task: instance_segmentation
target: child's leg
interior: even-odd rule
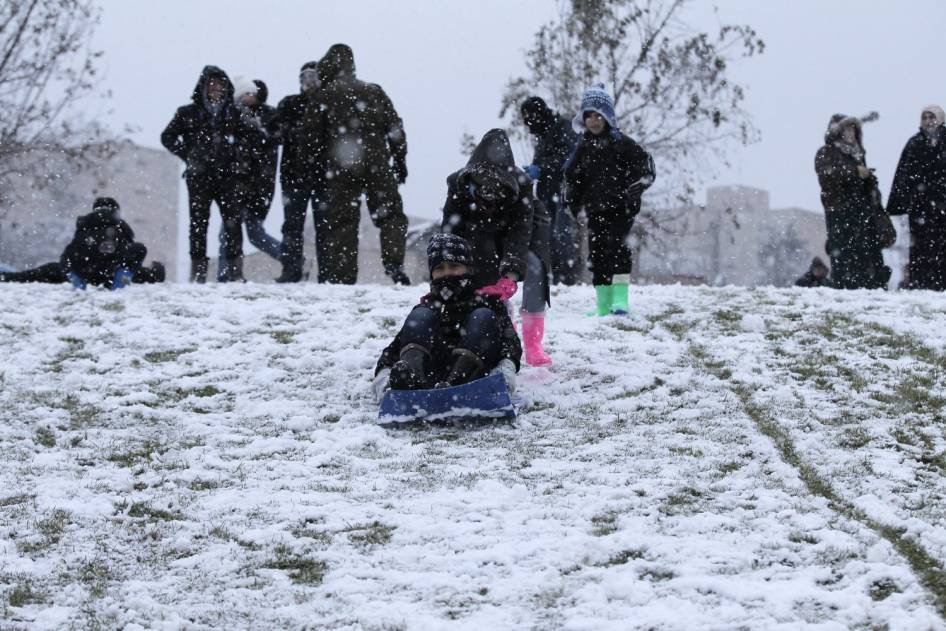
[[[628,241],[633,223],[633,217],[627,214],[613,224],[616,241],[614,245],[614,263],[612,281],[612,290],[610,312],[616,314],[623,315],[628,313],[628,293],[632,260],[632,255]]]
[[[607,315],[610,311],[612,294],[611,253],[613,249],[613,239],[607,221],[603,220],[601,214],[590,214],[588,224],[589,256],[592,272],[592,279],[596,294],[596,309],[595,313],[599,316]]]
[[[410,312],[400,332],[402,344],[399,359],[392,368],[390,380],[391,388],[396,390],[425,388],[429,386],[431,371],[432,350],[436,342],[439,329],[440,319],[438,312],[423,306],[417,306]]]
[[[535,366],[551,365],[552,361],[542,348],[545,324],[545,311],[549,289],[548,276],[545,265],[536,253],[530,251],[527,256],[527,270],[523,289],[522,312],[522,336],[527,364]]]

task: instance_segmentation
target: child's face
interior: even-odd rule
[[[605,129],[607,125],[606,119],[596,112],[588,112],[585,116],[584,120],[586,128],[594,135],[600,135]]]
[[[448,277],[460,276],[469,274],[470,270],[467,265],[460,263],[445,261],[434,268],[431,272],[431,279],[436,280]]]

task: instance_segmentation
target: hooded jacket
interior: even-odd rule
[[[268,189],[271,195],[275,182],[280,136],[276,118],[276,109],[266,104],[268,89],[263,81],[255,80],[255,85],[258,104],[251,106],[236,106],[240,124],[237,142],[238,168],[241,175],[256,186]]]
[[[134,242],[134,234],[130,225],[119,217],[115,209],[101,209],[79,217],[76,222],[76,229],[72,240],[63,251],[60,260],[65,275],[71,272],[88,281],[104,276],[111,276],[121,264],[128,249]]]
[[[571,123],[564,117],[554,112],[540,99],[534,97],[528,101],[526,106],[531,111],[527,125],[529,131],[536,141],[533,159],[533,164],[539,168],[539,178],[537,182],[536,197],[551,208],[556,204],[556,199],[561,193],[561,186],[564,175],[564,167],[567,159],[574,149],[578,140],[578,135],[573,131]]]
[[[526,268],[526,256],[529,250],[533,229],[534,200],[531,192],[532,182],[524,172],[517,168],[508,138],[502,129],[493,129],[486,133],[475,149],[466,166],[447,177],[448,193],[443,210],[442,231],[459,235],[467,239],[472,247],[475,266],[474,283],[476,287],[490,285],[506,274],[512,274],[519,280],[524,279]],[[497,199],[494,210],[487,210],[478,200],[478,189],[489,189],[489,194]]]
[[[161,135],[162,145],[188,165],[184,175],[189,179],[218,180],[229,178],[234,174],[236,158],[235,144],[239,124],[233,101],[233,85],[225,72],[216,66],[208,65],[203,68],[193,91],[190,104],[178,108],[174,116]],[[224,83],[224,93],[215,112],[207,97],[207,85],[212,77]]]
[[[888,210],[891,215],[908,214],[914,218],[936,219],[935,208],[941,212],[946,206],[946,128],[942,121],[943,109],[928,107],[923,111],[933,111],[939,124],[931,134],[922,129],[908,140],[903,150],[896,170],[888,202]],[[946,225],[946,218],[940,214],[938,223]]]
[[[351,49],[342,43],[331,47],[319,63],[319,74],[323,82],[319,95],[325,117],[326,141],[326,170],[341,174],[367,175],[383,168],[387,169],[392,161],[397,165],[406,165],[407,144],[403,124],[387,94],[380,86],[361,81],[356,76],[355,63]]]
[[[825,144],[816,152],[815,167],[821,189],[821,198],[826,214],[841,213],[847,215],[870,216],[873,202],[871,195],[877,181],[860,177],[857,166],[866,166],[861,123],[857,118],[836,114],[831,119],[824,138]],[[843,142],[842,135],[844,128],[848,125],[854,125],[856,132],[856,144],[851,146]]]

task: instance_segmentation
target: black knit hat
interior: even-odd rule
[[[467,240],[457,235],[446,233],[438,233],[433,236],[429,242],[427,249],[428,266],[431,272],[439,265],[446,261],[466,265],[471,268],[473,264],[471,248]]]
[[[117,212],[121,209],[118,203],[114,198],[108,197],[97,197],[93,204],[93,211],[104,211]]]

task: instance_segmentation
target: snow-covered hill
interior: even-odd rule
[[[552,370],[527,368],[520,374],[521,416],[514,425],[475,430],[389,431],[375,426],[368,385],[375,360],[422,288],[304,286],[135,287],[118,293],[35,286],[0,287],[0,619],[2,628],[505,629],[943,629],[946,612],[946,332],[942,294],[633,287],[634,318],[586,318],[593,297],[590,287],[558,290],[548,322]]]

